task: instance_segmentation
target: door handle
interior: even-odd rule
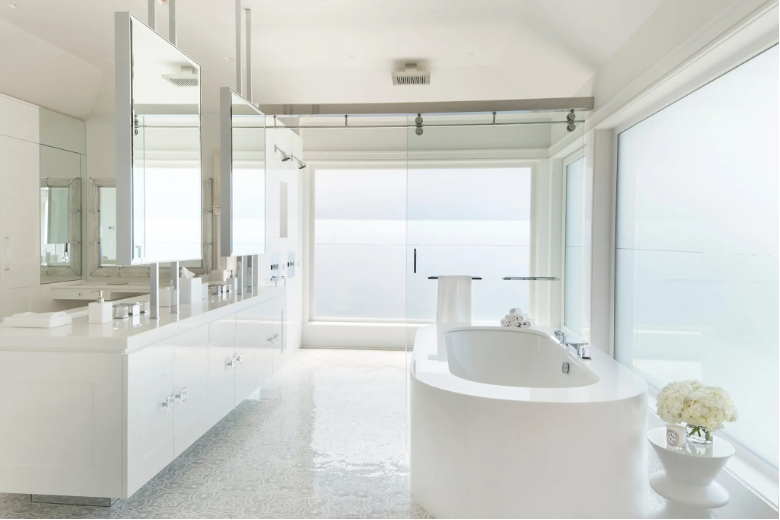
[[[416,274],[417,270],[417,250],[415,247],[414,252],[414,262],[413,273]]]

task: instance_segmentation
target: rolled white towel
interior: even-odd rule
[[[502,319],[500,323],[502,327],[508,327],[510,325],[508,320],[504,319]]]
[[[513,308],[509,310],[509,314],[512,315],[519,314],[523,314],[523,312],[521,308]]]
[[[533,326],[533,321],[529,319],[521,321],[520,323],[520,327],[523,328],[529,328]]]

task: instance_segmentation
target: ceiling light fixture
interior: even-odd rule
[[[11,9],[15,9],[18,8],[18,4],[12,3],[13,4],[8,4],[8,8],[9,6]]]
[[[230,61],[234,61],[235,59],[234,57],[228,56],[230,57],[226,57],[225,60]]]

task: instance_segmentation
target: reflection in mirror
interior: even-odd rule
[[[77,279],[81,277],[81,179],[45,178],[41,180],[40,197],[40,248],[41,284]]]
[[[116,252],[114,260],[123,265],[201,259],[202,241],[200,110],[200,67],[159,35],[127,13],[116,13],[117,133]]]
[[[116,259],[116,187],[101,186],[98,189],[99,219],[100,266],[113,266],[117,264]]]
[[[223,256],[241,256],[261,254],[265,253],[265,116],[248,101],[228,88],[224,86],[221,90],[221,150],[230,150],[231,154],[223,154],[221,167],[222,175],[221,183],[222,205],[221,233],[222,239],[221,249]]]

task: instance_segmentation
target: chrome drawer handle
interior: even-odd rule
[[[234,356],[235,362],[239,364],[244,364],[243,353],[239,353]]]
[[[180,401],[178,402],[183,402],[187,400],[187,388],[186,386],[181,388],[177,394],[175,394],[175,400]]]
[[[227,357],[225,361],[225,368],[234,368],[236,363],[236,361],[234,357]]]
[[[162,399],[161,406],[163,411],[166,412],[172,408],[175,402],[175,397],[173,394]]]

